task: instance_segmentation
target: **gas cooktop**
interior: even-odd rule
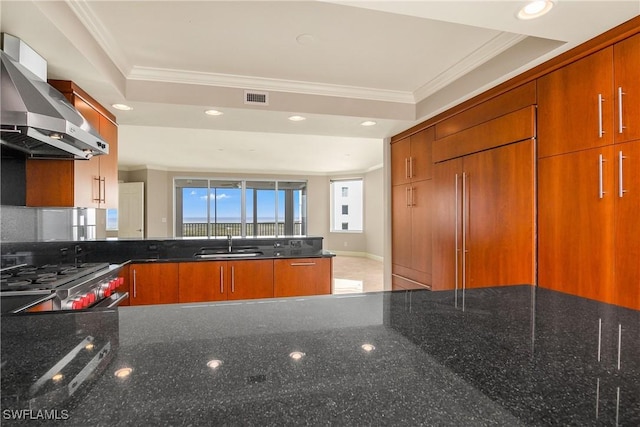
[[[24,265],[3,269],[0,273],[0,291],[3,295],[7,295],[15,293],[32,292],[43,293],[49,292],[58,287],[97,271],[108,268],[109,264],[105,263],[84,263],[80,264],[50,264],[39,266]]]

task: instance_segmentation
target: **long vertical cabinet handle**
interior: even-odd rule
[[[414,172],[413,163],[414,159],[413,157],[409,157],[409,178],[413,178],[414,176]]]
[[[465,311],[465,296],[467,275],[466,268],[466,259],[467,249],[466,245],[467,223],[467,217],[466,213],[468,208],[466,199],[467,195],[467,174],[463,172],[462,177],[462,310]]]
[[[410,201],[410,191],[411,191],[410,187],[406,187],[405,189],[406,203],[406,207],[408,208],[411,206]]]
[[[133,297],[136,298],[137,296],[137,290],[136,271],[137,270],[133,269]]]
[[[232,293],[235,293],[235,275],[234,266],[231,266],[231,289]]]
[[[622,198],[624,194],[628,190],[624,190],[623,179],[623,160],[628,158],[624,156],[622,151],[619,151],[618,158],[619,162],[619,166],[618,170],[619,174],[619,197]]]
[[[224,266],[220,266],[220,293],[223,294],[224,294]]]
[[[405,178],[408,179],[409,179],[409,158],[405,158]]]
[[[458,245],[459,243],[459,238],[458,234],[459,226],[459,209],[458,202],[459,197],[458,186],[459,176],[456,172],[455,177],[455,228],[454,232],[455,244],[455,273],[454,275],[455,279],[454,300],[454,304],[457,309],[458,298],[459,278],[459,253],[460,249]]]
[[[604,159],[602,154],[599,155],[598,176],[598,183],[599,187],[598,190],[599,194],[599,198],[601,199],[604,197],[605,191],[604,193],[603,176],[603,164],[605,160]]]
[[[599,133],[599,138],[602,138],[605,132],[604,133],[603,124],[603,117],[602,104],[604,101],[602,94],[598,94],[598,123],[599,127],[598,128],[599,130],[598,135]]]
[[[102,186],[101,203],[106,203],[106,177],[102,177],[101,182]]]
[[[618,87],[618,113],[619,117],[618,124],[618,128],[619,134],[622,134],[625,127],[623,124],[623,95],[626,95],[625,94],[622,89],[622,87]]]
[[[416,201],[415,203],[416,197],[415,198],[416,191],[416,187],[412,187],[411,190],[411,207],[416,206]]]

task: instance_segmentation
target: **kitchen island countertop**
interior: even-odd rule
[[[407,291],[249,301],[128,307],[102,312],[57,314],[77,330],[67,338],[76,339],[88,330],[86,319],[114,320],[109,328],[113,343],[112,361],[67,400],[47,409],[63,411],[65,420],[32,421],[28,424],[93,425],[506,425],[640,425],[640,313],[528,286],[467,291],[463,300],[453,292]],[[22,377],[10,375],[17,369],[34,369],[36,361],[22,351],[18,338],[30,330],[28,315],[20,323],[14,317],[2,319],[2,350],[3,424],[12,425],[4,410],[24,397],[7,395],[8,382]],[[121,368],[131,368],[131,374],[121,379],[113,374]],[[42,323],[47,315],[34,314],[32,318]]]

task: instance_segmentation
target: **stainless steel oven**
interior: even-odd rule
[[[98,308],[108,308],[116,306],[128,298],[128,293],[119,291],[120,287],[124,284],[124,279],[119,276],[123,265],[103,263],[80,263],[76,264],[50,264],[38,266],[24,265],[17,265],[0,270],[0,294],[1,310],[3,314],[11,313],[44,312],[88,310]]]

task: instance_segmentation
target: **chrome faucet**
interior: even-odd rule
[[[227,228],[227,234],[228,252],[231,253],[232,251],[232,237],[231,230],[228,226]]]

